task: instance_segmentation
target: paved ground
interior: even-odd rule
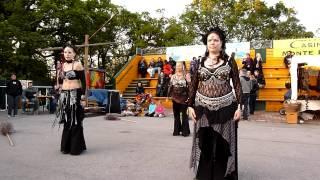
[[[171,136],[173,124],[172,116],[163,119],[138,117],[127,117],[120,121],[105,121],[102,116],[86,118],[84,123],[85,137],[87,144],[88,150],[79,156],[64,155],[59,152],[59,146],[62,129],[51,128],[52,121],[55,116],[46,114],[38,115],[24,115],[9,119],[16,129],[16,133],[12,134],[16,147],[10,147],[5,136],[0,137],[0,180],[40,180],[44,179],[49,180],[104,180],[193,180],[193,172],[188,168],[192,137],[175,137]],[[275,113],[268,114],[260,112],[260,120],[258,112],[249,122],[241,122],[239,129],[239,180],[315,180],[320,178],[320,126],[316,124],[288,125],[280,121],[275,121],[279,116]],[[7,119],[4,112],[0,112],[0,118]],[[136,121],[136,123],[130,122],[124,120]]]

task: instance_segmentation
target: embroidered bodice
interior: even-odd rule
[[[239,78],[238,69],[235,60],[231,59],[227,60],[219,66],[215,68],[210,69],[204,66],[204,58],[201,62],[197,64],[197,69],[192,76],[192,79],[189,90],[189,106],[200,105],[204,106],[211,110],[216,110],[222,107],[229,105],[236,100],[240,104],[241,94],[241,86]],[[232,91],[231,80],[234,87],[235,96]]]

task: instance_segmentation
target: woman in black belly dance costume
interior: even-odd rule
[[[66,61],[63,65],[62,69],[63,73],[61,73],[63,81],[62,88],[58,104],[57,112],[56,116],[60,123],[64,125],[61,142],[61,152],[65,154],[78,155],[84,150],[86,150],[86,146],[84,138],[83,129],[84,110],[80,102],[84,98],[85,90],[85,80],[84,69],[80,61],[75,60],[76,54],[76,48],[72,45],[68,45],[64,47],[64,57]]]
[[[191,162],[190,167],[194,169],[196,174],[196,179],[201,180],[234,180],[238,179],[237,166],[237,124],[241,114],[240,112],[241,88],[239,77],[237,64],[233,58],[229,58],[225,52],[226,44],[226,39],[225,34],[219,27],[214,28],[210,28],[208,32],[203,36],[203,42],[206,46],[206,50],[205,55],[197,65],[195,73],[191,75],[192,79],[190,87],[188,106],[189,114],[195,123],[194,129]],[[231,80],[235,91],[235,95],[232,90]]]

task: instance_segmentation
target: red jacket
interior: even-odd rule
[[[163,71],[165,75],[169,75],[172,74],[173,70],[170,64],[169,65],[168,63],[163,66]]]

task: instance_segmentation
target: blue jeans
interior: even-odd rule
[[[241,106],[243,106],[243,113],[242,111],[243,118],[244,120],[248,120],[248,114],[249,100],[250,94],[248,93],[243,93],[241,102]]]
[[[27,100],[32,103],[33,103],[33,107],[32,107],[34,112],[35,111],[38,109],[38,103],[39,105],[38,100],[37,98],[26,99],[28,98],[23,98],[22,101],[22,109],[24,113],[26,109],[26,106]]]
[[[50,99],[50,103],[48,109],[49,111],[50,109],[50,113],[53,114],[56,110],[57,103],[57,99]]]

